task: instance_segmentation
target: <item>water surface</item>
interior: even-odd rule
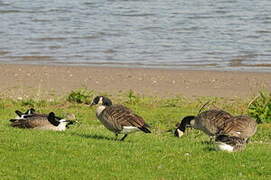
[[[266,71],[271,72],[271,0],[220,0],[216,1],[210,0],[192,0],[188,1],[172,0],[91,0],[37,0],[33,1],[23,0],[0,0],[0,63],[39,64],[97,65],[106,66],[149,67],[191,69],[245,70],[254,71]]]

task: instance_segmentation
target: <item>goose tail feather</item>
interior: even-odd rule
[[[151,133],[151,132],[147,127],[149,126],[145,126],[145,125],[141,127],[139,127],[140,130],[146,133]]]

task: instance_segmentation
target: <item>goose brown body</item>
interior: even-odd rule
[[[210,136],[214,136],[215,134],[219,132],[219,130],[225,126],[225,125],[229,120],[229,119],[233,117],[232,115],[225,111],[221,110],[209,110],[201,113],[197,116],[195,117],[194,122],[191,122],[192,127],[196,129],[202,130],[205,133]]]
[[[122,133],[124,127],[126,126],[135,127],[147,133],[150,132],[147,128],[148,127],[150,127],[144,122],[143,118],[135,114],[129,109],[126,107],[122,105],[111,105],[113,106],[109,106],[104,109],[101,114],[97,115],[97,117],[102,123],[106,128],[113,132],[117,134]]]
[[[116,138],[119,134],[125,134],[123,138],[121,138],[121,141],[125,139],[129,133],[132,133],[140,130],[146,133],[150,133],[152,132],[148,129],[149,125],[145,123],[144,119],[140,116],[134,113],[133,111],[126,107],[122,105],[113,105],[111,101],[111,100],[106,97],[100,96],[96,96],[90,106],[95,105],[99,104],[99,105],[96,110],[96,116],[105,127],[116,134]]]
[[[11,120],[12,123],[11,124],[12,127],[25,128],[42,129],[55,129],[56,126],[55,126],[48,121],[48,117],[44,115],[34,115],[21,119],[17,119],[13,121]]]
[[[73,121],[66,120],[55,116],[53,112],[52,111],[49,115],[43,114],[30,114],[19,119],[10,119],[11,125],[13,127],[21,128],[34,129],[47,130],[60,131],[64,131],[69,124],[73,124]]]
[[[238,116],[237,116],[230,118],[230,120],[225,123],[224,126],[218,134],[221,135],[221,134],[224,135],[236,137],[246,140],[255,134],[257,130],[257,125],[256,121],[248,116],[242,115]]]
[[[257,129],[257,125],[256,121],[248,116],[241,115],[239,116],[235,116],[230,119],[216,136],[216,140],[217,149],[220,150],[232,152],[236,151],[240,151],[244,149],[246,144],[247,143],[249,138],[253,136],[256,133]]]

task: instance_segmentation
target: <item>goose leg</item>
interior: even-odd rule
[[[118,138],[118,134],[115,134],[115,138],[116,136],[115,140],[119,139]]]
[[[125,134],[120,140],[120,141],[124,141],[124,140],[127,136],[129,134]]]

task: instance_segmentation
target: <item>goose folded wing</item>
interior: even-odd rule
[[[41,117],[37,118],[33,117],[27,117],[29,118],[17,119],[13,119],[9,120],[11,121],[11,126],[15,127],[26,128],[34,128],[40,126],[42,126],[48,124],[48,121],[46,117]]]
[[[220,132],[220,134],[222,134],[230,136],[239,137],[243,137],[247,130],[248,130],[248,126],[247,122],[243,121],[239,121],[241,120],[234,118],[232,118],[224,124],[224,126]]]
[[[35,123],[32,123],[35,121],[31,121],[28,119],[21,119],[13,120],[13,119],[9,121],[13,122],[11,124],[12,127],[27,128],[33,128],[35,127]]]
[[[150,126],[148,125],[144,122],[143,118],[135,114],[129,113],[131,114],[126,114],[121,118],[119,122],[121,126],[133,126],[138,128],[144,132],[149,133],[151,133],[149,132],[151,131],[146,128]]]

